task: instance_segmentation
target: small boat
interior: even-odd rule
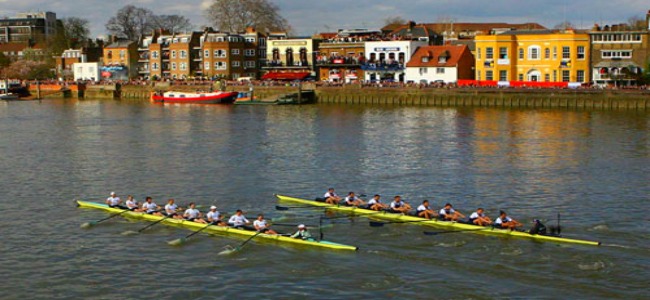
[[[199,92],[195,93],[169,91],[164,93],[154,92],[151,95],[151,102],[158,103],[178,103],[211,104],[229,104],[234,102],[238,94],[237,92],[227,92],[223,91],[213,92],[207,92],[203,93]]]
[[[445,221],[434,219],[429,220],[421,217],[383,211],[377,211],[351,206],[334,205],[322,202],[275,194],[277,198],[282,201],[300,204],[316,206],[337,211],[340,211],[357,215],[386,220],[420,224],[430,226],[447,229],[477,233],[482,233],[494,235],[509,236],[524,238],[547,242],[568,243],[597,246],[602,244],[597,241],[593,241],[569,238],[555,235],[551,235],[531,234],[527,232],[483,226],[449,221]]]
[[[358,247],[333,242],[324,240],[305,240],[288,237],[289,236],[266,234],[263,233],[256,236],[256,240],[264,240],[287,244],[334,250],[338,250],[357,251]],[[248,238],[257,235],[258,231],[239,229],[225,226],[211,225],[206,228],[203,232],[224,235],[229,235],[242,236]],[[207,225],[205,224],[179,219],[168,218],[160,223],[172,226],[181,227],[195,231],[203,228]],[[79,200],[76,201],[78,207],[85,208],[100,209],[112,213],[123,213],[124,209],[108,207],[106,204]],[[125,212],[121,216],[155,222],[165,217],[152,215],[141,212]]]
[[[11,93],[0,93],[0,100],[15,100],[19,99],[19,95]]]

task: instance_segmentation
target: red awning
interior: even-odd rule
[[[303,80],[311,74],[308,72],[271,72],[262,76],[261,80]]]

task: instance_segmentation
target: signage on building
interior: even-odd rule
[[[400,48],[398,47],[377,47],[373,49],[375,50],[373,51],[378,52],[385,52],[400,51]]]
[[[284,40],[286,41],[272,41],[272,46],[305,46],[307,45],[307,41],[288,41]]]

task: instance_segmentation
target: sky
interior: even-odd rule
[[[360,28],[380,29],[388,17],[399,17],[419,23],[430,23],[445,20],[452,20],[456,22],[503,22],[514,23],[535,22],[551,28],[565,20],[572,23],[578,28],[590,28],[595,24],[615,24],[627,22],[628,18],[635,16],[645,18],[646,13],[650,10],[650,2],[646,0],[547,0],[543,1],[523,0],[394,0],[390,1],[384,0],[269,0],[280,7],[280,14],[288,20],[296,35],[309,36],[318,32],[334,32],[338,29]],[[129,4],[150,9],[156,14],[178,14],[189,18],[197,29],[210,25],[203,13],[213,0],[77,0],[0,0],[0,17],[13,15],[19,12],[48,11],[56,12],[58,18],[73,17],[81,17],[90,21],[92,37],[106,35],[105,24],[121,8]]]

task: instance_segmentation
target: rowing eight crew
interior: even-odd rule
[[[131,195],[128,196],[124,207],[121,200],[115,192],[111,192],[110,197],[106,199],[106,204],[112,208],[116,208],[127,209],[136,212],[142,212],[153,215],[196,222],[198,223],[224,226],[228,226],[239,229],[254,230],[263,233],[275,235],[280,234],[271,229],[269,224],[264,218],[263,214],[259,214],[254,222],[252,227],[248,225],[251,223],[243,214],[242,210],[237,210],[235,214],[230,217],[227,223],[222,220],[222,217],[216,206],[211,206],[209,212],[207,212],[204,219],[202,214],[196,207],[195,203],[190,203],[181,216],[179,212],[183,209],[175,204],[175,199],[169,199],[167,204],[164,207],[164,211],[153,201],[152,197],[146,197],[144,202],[141,208]],[[304,239],[312,239],[311,235],[304,224],[299,224],[297,231],[290,237]]]
[[[367,203],[355,196],[355,192],[349,192],[347,197],[341,198],[336,194],[333,188],[329,188],[322,198],[316,198],[318,200],[337,205],[353,206],[378,211],[386,211],[396,213],[409,214],[428,219],[436,218],[440,220],[461,222],[467,217],[454,209],[451,203],[446,203],[444,207],[437,212],[431,208],[428,200],[424,200],[421,205],[416,208],[415,212],[411,212],[411,206],[402,200],[400,196],[395,196],[390,204],[381,203],[381,195],[375,194]],[[523,224],[509,217],[504,211],[500,211],[499,217],[493,221],[485,213],[483,208],[479,208],[472,213],[466,223],[482,226],[493,226],[499,228],[515,229],[524,225]]]

